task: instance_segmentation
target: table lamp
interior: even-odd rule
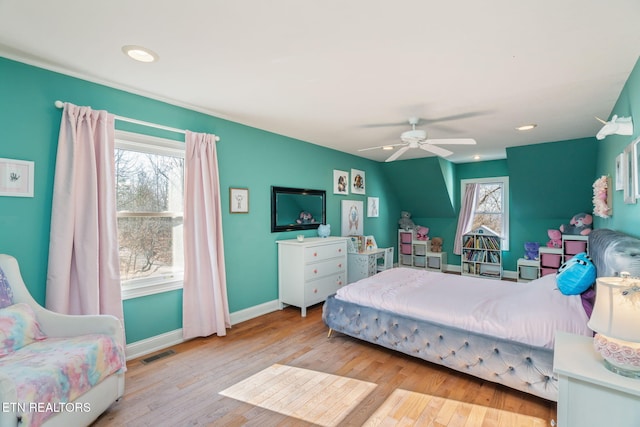
[[[631,278],[628,273],[623,273],[618,277],[605,277],[597,279],[595,305],[588,326],[596,333],[594,337],[594,348],[604,357],[604,364],[609,370],[625,377],[640,378],[640,279]]]

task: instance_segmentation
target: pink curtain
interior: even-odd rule
[[[465,191],[459,216],[454,245],[454,254],[461,255],[462,249],[462,236],[470,231],[473,223],[473,211],[475,207],[477,194],[478,184],[474,183],[467,183],[465,187]]]
[[[183,298],[183,335],[184,339],[211,335],[215,333],[219,336],[226,336],[226,328],[230,328],[230,319],[227,296],[222,227],[222,216],[215,135],[196,133],[186,131],[184,219],[184,248],[185,256]]]
[[[111,314],[123,320],[120,282],[115,189],[114,138],[114,116],[104,111],[94,111],[88,107],[80,107],[65,102],[62,116],[57,151],[53,195],[46,296],[46,307],[54,311],[69,314]]]

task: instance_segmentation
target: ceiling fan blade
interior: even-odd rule
[[[391,127],[402,126],[407,126],[407,121],[405,120],[406,121],[391,123],[386,123],[368,124],[362,125],[362,127],[367,128]]]
[[[399,149],[388,158],[384,161],[386,162],[390,162],[395,160],[399,157],[410,148],[408,145]]]
[[[453,154],[453,152],[437,146],[429,144],[422,144],[421,143],[420,148],[426,151],[428,151],[441,157],[445,157],[449,156]]]
[[[425,142],[428,144],[451,145],[476,145],[476,141],[471,138],[445,138],[441,139],[427,139]]]
[[[420,123],[426,124],[447,121],[456,120],[474,117],[484,115],[488,113],[485,111],[477,111],[473,112],[470,112],[457,114],[453,115],[430,119],[420,119]]]
[[[379,149],[386,147],[391,147],[402,146],[407,145],[404,143],[399,143],[395,144],[388,144],[380,146],[364,148],[356,150],[359,151],[366,151],[370,150]]]

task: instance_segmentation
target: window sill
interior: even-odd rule
[[[125,300],[147,296],[171,291],[181,289],[183,288],[183,280],[172,280],[174,281],[169,281],[151,284],[139,285],[134,287],[122,288],[121,295],[121,299]]]

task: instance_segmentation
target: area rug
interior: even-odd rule
[[[543,427],[548,424],[542,419],[482,406],[400,389],[396,389],[362,427],[387,426],[444,426],[451,427],[455,426],[474,427]]]
[[[262,408],[326,427],[337,426],[377,385],[372,383],[335,375],[278,364],[275,364],[252,376],[220,392],[221,395],[245,402]]]

